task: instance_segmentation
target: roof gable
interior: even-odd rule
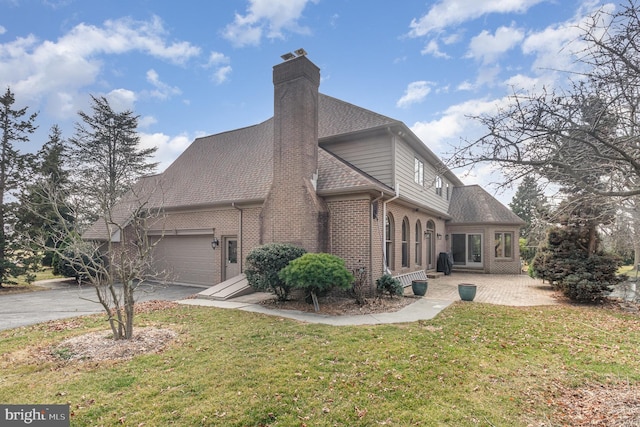
[[[524,221],[478,185],[470,185],[468,186],[454,187],[449,207],[449,213],[452,218],[451,223],[480,224],[502,224],[523,225]]]

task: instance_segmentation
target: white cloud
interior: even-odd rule
[[[137,95],[132,91],[125,89],[114,89],[104,96],[109,102],[110,105],[115,112],[122,112],[128,110],[133,111],[135,103],[137,99]]]
[[[436,40],[430,40],[426,45],[421,52],[421,54],[425,55],[429,54],[434,56],[434,57],[447,59],[451,57],[450,56],[440,50],[438,43]]]
[[[223,37],[236,46],[259,45],[263,35],[270,39],[284,39],[284,30],[299,34],[309,34],[310,30],[306,27],[300,26],[298,22],[304,9],[309,2],[315,3],[319,0],[249,0],[246,16],[236,13],[233,23],[228,24],[223,31]]]
[[[151,134],[145,133],[139,133],[141,148],[148,148],[157,147],[157,150],[152,161],[158,162],[158,172],[162,172],[188,147],[192,140],[188,135],[184,134],[172,137],[162,133],[155,133]]]
[[[0,26],[0,35],[4,34],[5,32],[6,34],[6,28],[1,25]]]
[[[176,87],[172,87],[161,81],[158,74],[155,70],[151,69],[146,72],[147,81],[156,88],[149,93],[152,97],[164,100],[169,98],[174,95],[178,95],[182,93],[180,89]]]
[[[472,38],[469,45],[469,49],[466,56],[480,61],[485,64],[489,64],[520,43],[524,38],[524,32],[520,29],[512,27],[503,27],[497,28],[494,35],[485,30],[478,35]]]
[[[141,128],[147,128],[157,123],[157,119],[153,116],[148,115],[141,117],[138,121],[138,127]]]
[[[477,123],[467,118],[471,115],[478,115],[495,113],[499,105],[508,102],[506,98],[490,101],[479,99],[470,100],[447,108],[438,119],[430,121],[420,121],[411,126],[411,130],[434,152],[439,152],[444,148],[444,144],[451,141],[455,138],[459,138],[469,134],[474,131],[478,131]]]
[[[472,20],[491,13],[524,13],[532,6],[546,0],[441,0],[432,6],[426,14],[417,19],[413,19],[410,25],[409,37],[420,37],[435,31],[441,30],[447,27],[460,24],[467,21]]]
[[[397,101],[396,106],[402,108],[406,108],[413,104],[422,102],[431,91],[431,87],[433,86],[434,82],[421,81],[417,81],[409,84],[406,90],[404,95]]]
[[[80,23],[56,41],[40,41],[33,34],[0,44],[0,83],[4,86],[11,86],[13,91],[29,104],[38,103],[42,98],[46,99],[47,107],[56,118],[64,118],[67,113],[77,111],[80,95],[81,90],[97,81],[104,68],[103,56],[124,54],[135,51],[177,64],[182,64],[200,53],[200,49],[187,42],[166,43],[166,36],[161,20],[155,17],[148,21],[135,21],[129,18],[107,21],[100,27]]]
[[[229,76],[232,72],[232,68],[229,64],[230,60],[227,56],[221,53],[217,52],[211,52],[208,63],[204,66],[207,68],[215,68],[214,72],[212,75],[212,80],[217,84],[221,84],[228,80]]]
[[[221,84],[228,80],[229,73],[230,75],[232,71],[232,66],[224,66],[219,68],[218,68],[213,75],[213,79],[217,84]]]

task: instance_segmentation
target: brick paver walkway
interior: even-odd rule
[[[460,300],[456,286],[461,283],[471,283],[477,285],[477,292],[474,301],[503,305],[518,306],[553,305],[559,303],[554,297],[554,292],[548,283],[543,284],[542,280],[530,278],[527,274],[515,275],[502,275],[462,273],[454,272],[450,275],[428,280],[428,288],[425,298],[444,300]],[[411,286],[405,288],[405,293],[412,294]]]

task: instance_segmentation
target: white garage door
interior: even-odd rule
[[[215,254],[211,246],[212,236],[165,236],[155,248],[154,256],[156,264],[169,273],[168,279],[173,282],[206,285],[213,285],[214,281],[214,271],[213,258]]]

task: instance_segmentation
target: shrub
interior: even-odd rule
[[[349,293],[356,301],[357,305],[364,305],[366,302],[366,297],[368,286],[368,275],[365,268],[361,267],[353,270],[352,273],[354,277],[354,281]]]
[[[388,293],[392,297],[395,295],[403,295],[404,289],[400,281],[388,274],[385,274],[376,280],[376,286],[379,293],[382,294]]]
[[[95,253],[92,260],[88,255],[74,250],[71,248],[67,248],[62,254],[55,257],[56,263],[53,271],[66,277],[72,277],[79,281],[84,280],[90,277],[95,277],[103,271],[104,265],[104,260],[99,253]]]
[[[587,238],[585,230],[577,229],[553,228],[548,231],[546,242],[537,253],[532,264],[532,269],[535,276],[549,281],[566,296],[572,300],[582,302],[597,302],[606,296],[612,289],[611,287],[625,280],[625,276],[617,276],[617,270],[622,264],[620,257],[600,252],[593,254],[588,253],[585,242]]]
[[[307,290],[309,294],[323,295],[333,289],[348,289],[354,281],[354,276],[347,270],[344,260],[336,256],[325,253],[308,253],[292,261],[284,268],[280,272],[280,278],[288,285],[292,287]]]
[[[257,290],[271,292],[275,294],[278,300],[283,301],[287,300],[292,287],[288,285],[279,277],[279,272],[293,260],[307,253],[304,249],[290,244],[274,243],[260,246],[253,249],[248,255],[246,261],[246,268],[244,272],[248,280],[249,284]]]

